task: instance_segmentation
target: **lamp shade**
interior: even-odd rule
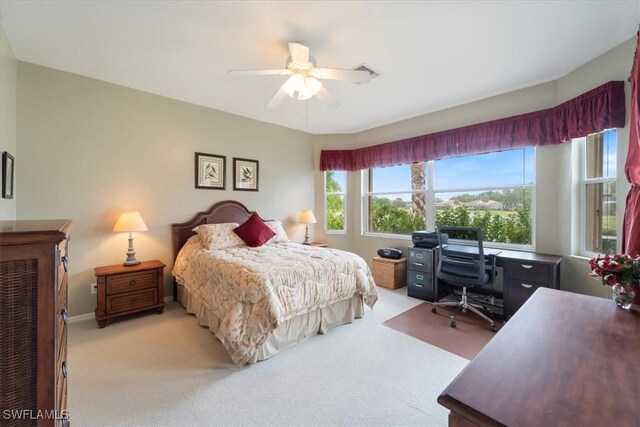
[[[303,210],[300,215],[298,223],[305,224],[314,224],[317,222],[312,211],[310,210]]]
[[[148,231],[147,227],[138,211],[128,211],[121,214],[113,229],[114,232],[135,232]]]

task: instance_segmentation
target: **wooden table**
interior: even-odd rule
[[[640,313],[621,310],[610,300],[545,288],[540,288],[453,381],[438,398],[438,402],[450,410],[449,426],[491,425],[524,426],[635,426],[640,424]]]

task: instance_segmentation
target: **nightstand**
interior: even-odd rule
[[[95,268],[95,273],[97,280],[97,307],[95,311],[95,318],[100,328],[104,328],[109,319],[137,312],[154,309],[160,314],[164,311],[164,283],[163,272],[165,264],[157,260],[143,262],[136,266],[124,266],[120,264]]]
[[[311,242],[310,244],[311,246],[322,247],[328,247],[328,245],[327,243],[317,242]]]

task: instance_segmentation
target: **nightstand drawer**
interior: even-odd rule
[[[106,277],[106,291],[107,295],[112,295],[125,292],[137,291],[140,290],[150,288],[157,286],[157,273],[154,269],[153,271],[146,271],[115,275]]]
[[[157,290],[153,288],[127,293],[112,296],[107,296],[107,315],[111,315],[121,313],[133,311],[146,308],[157,304]]]

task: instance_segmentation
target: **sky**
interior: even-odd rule
[[[516,186],[534,182],[535,160],[533,147],[499,152],[438,160],[435,162],[434,173],[434,184],[435,190],[461,190],[474,188]],[[390,167],[374,169],[374,192],[406,191],[411,191],[410,165],[401,165]]]

